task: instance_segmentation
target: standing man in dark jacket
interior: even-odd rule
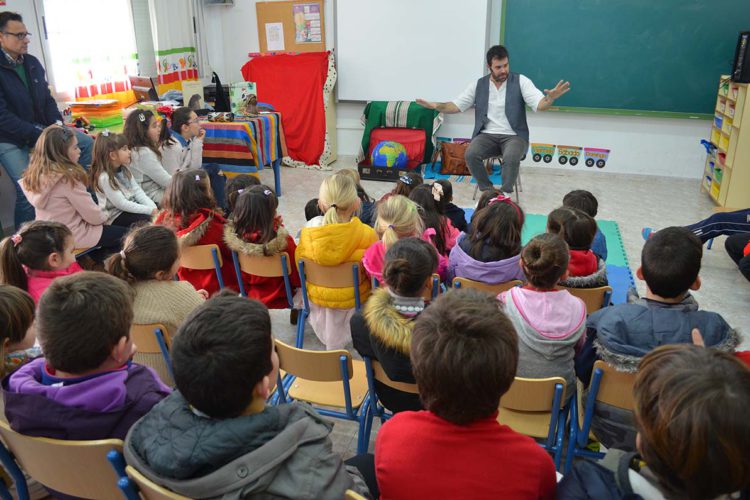
[[[0,163],[16,185],[15,225],[19,227],[23,222],[34,219],[35,215],[34,209],[28,202],[20,188],[19,182],[29,163],[29,153],[44,128],[58,121],[62,122],[62,117],[49,90],[44,70],[39,60],[27,53],[31,35],[27,30],[20,15],[15,12],[0,12],[0,118]],[[89,136],[76,131],[81,154],[79,162],[87,169],[90,163],[93,140]]]
[[[508,52],[504,46],[497,45],[490,48],[485,59],[491,73],[470,84],[458,98],[451,102],[436,103],[417,99],[417,103],[429,109],[433,109],[445,113],[456,113],[463,112],[473,106],[475,107],[475,124],[470,145],[466,152],[465,157],[469,169],[482,191],[494,188],[482,163],[488,158],[502,156],[503,160],[502,184],[501,190],[506,193],[512,193],[517,179],[521,159],[529,148],[529,131],[526,119],[526,105],[535,112],[549,109],[555,100],[570,90],[570,83],[560,80],[552,90],[545,89],[546,96],[536,88],[530,79],[521,74],[510,72]]]

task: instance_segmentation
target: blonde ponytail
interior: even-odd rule
[[[323,223],[324,225],[349,222],[350,217],[358,205],[359,199],[356,188],[356,184],[350,176],[337,173],[324,179],[319,191],[319,199],[325,210]]]
[[[383,242],[385,249],[389,249],[397,241],[402,238],[413,236],[420,237],[424,228],[417,204],[404,196],[398,195],[393,195],[378,205],[377,212],[376,231]]]

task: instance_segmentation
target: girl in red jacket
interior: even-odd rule
[[[201,169],[187,169],[175,173],[165,193],[162,201],[163,209],[157,216],[154,222],[172,228],[176,233],[183,249],[190,246],[216,244],[219,248],[222,261],[221,271],[225,287],[237,290],[237,283],[233,268],[231,252],[224,243],[223,237],[225,220],[213,196],[207,173]],[[180,279],[190,282],[196,290],[205,289],[210,295],[218,291],[220,287],[214,269],[199,270],[180,267],[178,274]]]
[[[224,241],[229,249],[238,253],[250,256],[274,256],[286,251],[291,270],[289,274],[291,287],[297,288],[301,285],[295,262],[296,244],[283,225],[281,216],[277,215],[278,199],[268,186],[259,185],[244,189],[237,199],[234,210],[224,228]],[[265,277],[252,275],[242,272],[242,280],[248,297],[262,301],[268,308],[283,309],[289,306],[283,277]]]

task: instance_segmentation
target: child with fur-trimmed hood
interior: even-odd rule
[[[290,286],[297,289],[300,285],[299,275],[295,264],[296,244],[283,225],[281,218],[276,212],[278,205],[278,199],[270,188],[263,185],[243,189],[237,199],[234,210],[224,228],[224,241],[229,249],[238,253],[253,257],[274,256],[286,252],[288,259]],[[259,300],[269,308],[280,309],[289,307],[285,285],[283,277],[267,277],[252,275],[242,272],[242,282],[248,297]]]

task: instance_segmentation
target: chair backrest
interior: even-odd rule
[[[440,293],[440,277],[437,273],[433,273],[431,277],[427,281],[428,285],[424,289],[422,296],[423,299],[428,302],[434,300]]]
[[[634,410],[633,387],[637,373],[620,372],[601,360],[597,360],[594,365],[594,371],[600,368],[603,372],[596,398],[596,402],[601,402],[616,407],[632,411]]]
[[[418,388],[417,384],[413,384],[391,380],[385,372],[381,364],[377,361],[373,359],[371,362],[372,370],[374,379],[389,387],[393,388],[400,391],[415,394],[419,394]]]
[[[151,324],[132,324],[130,330],[130,334],[133,341],[137,346],[138,352],[145,353],[156,353],[161,354],[162,352],[155,333],[155,329],[160,329],[167,346],[171,346],[171,337],[170,333],[164,325],[159,323]]]
[[[128,465],[125,470],[127,475],[138,487],[141,498],[145,500],[190,500],[189,498],[178,494],[158,485],[147,478],[132,466]]]
[[[156,323],[154,324],[132,324],[130,330],[130,334],[133,341],[137,347],[137,351],[133,358],[135,362],[154,369],[165,384],[174,386],[174,380],[169,357],[168,351],[171,344],[171,337],[170,333],[164,325]],[[161,333],[164,343],[163,349],[160,343],[156,332],[157,328]]]
[[[359,262],[347,262],[334,266],[325,266],[308,259],[301,259],[300,262],[303,262],[305,278],[306,282],[319,286],[330,288],[348,288],[354,286],[354,278],[352,269],[354,265],[359,265]],[[359,266],[360,283],[365,278],[363,266]]]
[[[564,379],[560,377],[553,377],[541,379],[536,379],[516,377],[510,388],[502,397],[500,403],[500,407],[511,410],[531,412],[551,412],[556,384],[560,384],[564,387],[562,397],[565,398],[565,387],[566,383]]]
[[[215,269],[215,264],[212,250],[215,250],[219,268],[223,265],[221,253],[217,244],[208,244],[206,245],[199,245],[183,247],[180,259],[180,266],[188,269],[203,270]]]
[[[455,288],[471,288],[490,293],[495,296],[516,286],[522,285],[524,281],[518,280],[513,280],[506,282],[494,284],[490,284],[477,281],[466,278],[456,277],[452,281],[452,286]]]
[[[252,275],[262,277],[283,277],[282,261],[281,256],[285,256],[287,265],[287,275],[291,274],[291,261],[286,251],[279,254],[271,256],[251,256],[244,254],[238,254],[238,259],[242,272]]]
[[[555,394],[557,385],[561,386],[562,390],[557,401],[558,408],[564,404],[566,381],[560,377],[554,377],[542,379],[532,379],[516,377],[509,390],[502,397],[499,404],[498,421],[505,425],[522,434],[539,438],[551,438],[557,419],[557,415],[553,413],[555,409]]]
[[[286,344],[276,339],[275,343],[281,369],[290,374],[303,379],[324,382],[338,381],[342,380],[341,356],[345,356],[347,360],[347,366],[350,380],[353,375],[353,365],[351,355],[347,350],[320,351],[301,349]]]
[[[564,289],[573,295],[583,300],[586,306],[587,314],[590,314],[600,309],[605,306],[612,294],[612,287],[607,286],[592,288],[572,288],[560,286],[559,288]]]
[[[117,486],[118,477],[107,459],[107,453],[113,449],[122,452],[123,442],[117,439],[82,441],[63,440],[25,436],[12,430],[7,423],[0,421],[0,435],[8,449],[15,457],[17,463],[32,478],[48,487],[65,494],[86,498],[99,499],[122,499],[122,494]]]

